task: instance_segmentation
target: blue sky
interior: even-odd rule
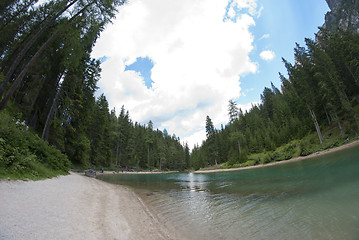
[[[293,63],[293,50],[296,42],[304,46],[304,37],[314,38],[314,34],[324,21],[324,15],[329,9],[325,1],[301,0],[302,1],[276,0],[275,2],[267,0],[257,1],[262,7],[260,15],[256,20],[256,25],[250,28],[255,38],[254,45],[254,49],[249,55],[252,60],[258,63],[258,71],[253,74],[249,74],[241,78],[241,86],[243,90],[243,95],[237,99],[237,103],[246,104],[260,100],[260,95],[264,88],[269,86],[272,81],[279,89],[281,84],[277,73],[287,74],[282,61],[282,56]],[[151,78],[151,70],[154,66],[152,60],[148,57],[140,57],[135,60],[137,61],[125,67],[125,71],[131,70],[140,73],[147,88],[151,88],[153,81]],[[269,50],[275,52],[275,58],[269,62],[261,59],[260,53],[265,50]],[[237,12],[242,11],[236,7]],[[228,19],[228,16],[223,17]]]
[[[283,57],[293,63],[293,50],[296,42],[303,45],[305,37],[314,38],[314,34],[324,22],[325,13],[329,10],[325,0],[198,0],[131,0],[121,8],[113,24],[107,26],[95,46],[92,56],[103,59],[99,93],[106,93],[111,108],[120,109],[123,104],[129,111],[132,120],[145,124],[152,120],[155,128],[162,130],[166,128],[170,134],[174,133],[191,146],[205,139],[205,119],[208,114],[217,128],[228,123],[227,107],[229,100],[234,99],[240,108],[247,110],[254,104],[258,104],[264,87],[270,87],[271,81],[280,89],[279,72],[286,73],[281,58]]]
[[[319,26],[323,26],[325,13],[329,11],[327,4],[324,0],[303,0],[299,1],[293,0],[276,0],[274,1],[264,0],[258,2],[264,6],[261,15],[256,21],[256,25],[251,28],[255,37],[254,48],[250,55],[251,59],[259,63],[258,69],[257,73],[244,76],[241,80],[241,86],[244,92],[248,92],[245,96],[241,96],[238,102],[243,104],[259,100],[264,87],[270,87],[270,81],[280,89],[280,82],[278,72],[286,74],[286,70],[282,62],[282,57],[294,63],[294,48],[296,42],[304,46],[304,38],[314,38]],[[276,56],[272,61],[267,62],[259,58],[259,52],[265,49],[274,51]],[[266,33],[269,38],[262,38]]]
[[[129,65],[126,65],[125,70],[126,71],[130,71],[130,70],[138,72],[143,78],[144,84],[145,84],[147,88],[152,88],[152,85],[153,81],[151,78],[151,70],[153,67],[154,66],[152,61],[151,59],[147,57],[143,58],[144,57],[138,57],[135,62]]]

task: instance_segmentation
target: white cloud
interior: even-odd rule
[[[270,34],[263,34],[265,35],[261,35],[263,36],[259,38],[259,40],[266,39],[270,38]]]
[[[245,104],[239,104],[237,105],[238,109],[241,109],[244,114],[245,112],[250,110],[250,108],[251,110],[253,106],[257,106],[262,103],[261,102],[260,100],[258,101]]]
[[[258,17],[256,18],[260,17],[261,13],[263,9],[263,5],[259,8],[258,9],[257,0],[233,0],[230,6],[229,11],[231,14],[234,14],[236,6],[239,10],[244,9],[248,9],[248,13],[253,16]],[[232,16],[229,17],[233,17],[233,15]]]
[[[156,127],[161,129],[166,128],[170,134],[174,133],[184,141],[188,141],[191,148],[196,142],[200,143],[205,136],[204,129],[206,115],[210,116],[216,125],[228,123],[227,108],[229,99],[238,98],[241,94],[239,78],[242,74],[257,72],[257,64],[252,62],[248,56],[253,48],[253,36],[248,28],[256,24],[253,18],[257,8],[256,0],[236,0],[238,7],[243,7],[249,13],[236,16],[236,21],[223,20],[225,16],[228,0],[150,0],[133,0],[120,8],[120,12],[113,24],[106,27],[95,47],[92,55],[96,58],[107,56],[108,60],[102,64],[102,78],[99,83],[102,91],[108,96],[110,107],[118,109],[123,105],[128,109],[133,120],[146,123],[151,119]],[[124,71],[126,65],[133,63],[137,57],[147,57],[152,59],[154,66],[152,70],[153,89],[147,89],[138,73],[131,71]]]
[[[270,61],[274,59],[275,57],[275,53],[273,51],[269,50],[264,50],[266,51],[262,51],[260,54],[260,56],[263,60],[267,61]]]

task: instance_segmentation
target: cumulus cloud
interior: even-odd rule
[[[99,83],[101,89],[108,97],[110,106],[119,109],[123,105],[128,109],[133,120],[146,124],[150,120],[154,121],[154,126],[161,129],[166,128],[170,133],[174,133],[183,140],[189,142],[190,148],[195,143],[200,143],[205,137],[204,128],[206,115],[209,115],[217,126],[228,122],[227,110],[228,100],[240,97],[241,91],[239,79],[242,74],[253,73],[257,72],[257,64],[250,60],[249,55],[253,48],[253,36],[248,28],[255,25],[254,14],[258,14],[256,0],[236,0],[236,9],[229,4],[228,0],[150,0],[133,0],[119,9],[119,13],[113,24],[107,26],[97,43],[92,54],[93,58],[108,57],[107,61],[102,64],[102,78]],[[133,71],[125,71],[125,66],[134,63],[137,57],[148,57],[153,61],[152,76],[153,84],[151,89],[146,88],[140,75]],[[225,18],[229,13],[235,21]]]
[[[260,54],[260,56],[263,60],[267,61],[270,61],[274,59],[275,57],[275,53],[273,51],[269,50],[264,50],[266,51],[262,51]]]

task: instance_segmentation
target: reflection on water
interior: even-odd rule
[[[106,176],[104,180],[131,186],[151,208],[155,210],[161,222],[173,226],[189,239],[338,239],[359,239],[359,147],[315,159],[269,167],[235,172],[204,174],[185,173],[149,175],[114,175]]]

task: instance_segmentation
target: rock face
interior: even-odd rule
[[[333,9],[339,8],[337,7],[339,6],[341,2],[344,2],[341,0],[326,0],[327,3],[330,9],[333,11]]]
[[[345,30],[351,30],[355,32],[359,33],[359,0],[326,0],[331,11],[326,14],[325,19],[325,23],[322,27],[335,32],[338,28]]]

